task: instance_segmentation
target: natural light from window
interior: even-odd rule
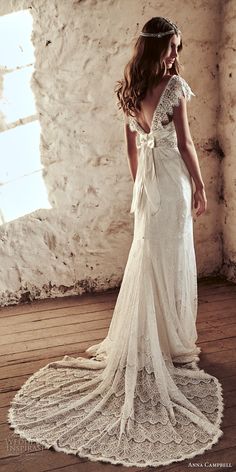
[[[0,225],[41,208],[51,208],[49,202],[44,180],[42,175],[43,167],[40,160],[40,129],[34,97],[31,87],[31,80],[34,69],[34,50],[31,39],[33,19],[28,9],[0,17],[0,43],[6,46],[0,49],[0,67],[3,80],[0,102]]]

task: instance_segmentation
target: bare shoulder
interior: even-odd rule
[[[155,87],[153,87],[152,93],[157,95],[162,92],[163,89],[165,88],[169,81],[173,76],[164,76],[160,81]]]

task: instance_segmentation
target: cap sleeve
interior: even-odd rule
[[[185,97],[188,102],[192,97],[193,96],[195,96],[188,83],[180,76],[176,76],[175,79],[174,88],[175,86],[176,101],[175,105],[178,105],[179,103],[179,99],[183,96]]]
[[[174,75],[169,81],[166,87],[162,96],[162,100],[159,102],[159,106],[157,107],[155,115],[153,121],[153,128],[158,129],[159,124],[169,121],[169,117],[173,115],[174,107],[178,107],[180,103],[180,99],[184,96],[189,102],[192,96],[195,96],[187,82],[179,75]]]

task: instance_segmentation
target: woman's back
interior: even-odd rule
[[[159,84],[152,89],[147,91],[145,98],[141,101],[141,111],[136,114],[136,118],[139,123],[145,132],[149,133],[150,132],[153,116],[158,104],[159,104],[161,97],[171,77],[170,75],[165,75],[162,79]]]

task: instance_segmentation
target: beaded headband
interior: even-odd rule
[[[141,32],[140,35],[146,37],[155,37],[160,38],[167,35],[172,34],[181,33],[181,32],[173,22],[167,18],[162,17],[162,19],[166,21],[172,29],[168,30],[169,31],[156,33]]]
[[[164,32],[155,33],[151,33],[141,32],[140,35],[146,37],[155,37],[160,38],[167,35],[172,34],[176,33],[175,32],[175,30],[171,29],[171,30]]]

